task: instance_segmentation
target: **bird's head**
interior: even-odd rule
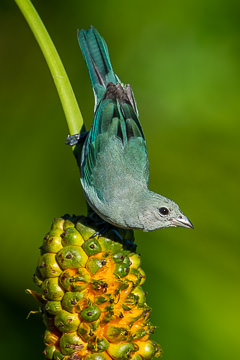
[[[184,215],[177,204],[173,201],[158,194],[149,191],[149,197],[142,209],[141,213],[139,214],[139,218],[143,226],[145,231],[150,231],[162,228],[169,227],[180,227],[193,228],[193,226],[189,219]]]

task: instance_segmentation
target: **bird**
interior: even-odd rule
[[[95,98],[94,117],[92,125],[84,140],[80,162],[81,182],[83,190],[87,203],[102,220],[116,227],[126,229],[140,229],[144,231],[151,231],[162,228],[179,226],[193,229],[192,223],[182,212],[175,202],[148,189],[149,177],[149,163],[146,142],[140,122],[136,102],[130,84],[124,85],[113,71],[106,42],[92,25],[88,30],[78,30],[78,41],[87,66]],[[82,136],[77,134],[68,137],[67,143],[74,146]]]

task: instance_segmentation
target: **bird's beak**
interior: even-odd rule
[[[190,220],[184,215],[182,215],[176,218],[172,218],[171,221],[173,226],[178,226],[182,227],[191,228],[193,229],[194,227]]]

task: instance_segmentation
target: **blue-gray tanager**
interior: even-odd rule
[[[81,158],[81,181],[85,197],[91,208],[105,221],[115,226],[128,229],[141,229],[145,231],[149,231],[161,228],[180,226],[190,228],[194,227],[181,211],[176,203],[169,199],[148,189],[149,173],[149,164],[145,138],[138,117],[138,112],[133,93],[129,84],[124,85],[113,71],[106,43],[95,28],[91,27],[88,31],[82,29],[78,34],[79,43],[87,65],[91,80],[95,97],[95,108],[93,124],[84,142]],[[69,143],[73,145],[73,136]]]

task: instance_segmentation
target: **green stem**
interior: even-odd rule
[[[63,65],[56,49],[42,21],[30,0],[15,0],[22,13],[30,27],[42,51],[47,63],[56,86],[60,99],[66,118],[69,130],[69,132],[71,135],[79,133],[82,127],[83,123],[83,119],[78,105],[71,85]]]

